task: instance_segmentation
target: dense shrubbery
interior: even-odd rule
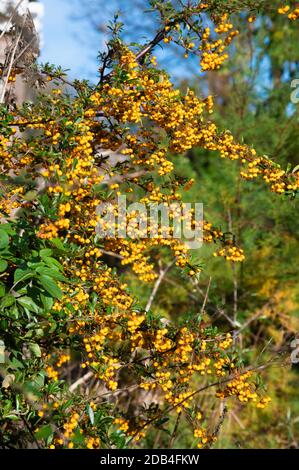
[[[121,26],[117,20],[111,25],[111,38],[106,51],[100,55],[99,81],[97,85],[76,81],[72,85],[74,93],[65,90],[66,77],[60,70],[48,65],[36,71],[40,82],[54,84],[52,92],[39,92],[35,102],[16,107],[10,104],[2,104],[0,137],[1,159],[0,296],[0,333],[5,345],[6,356],[1,368],[1,447],[52,447],[85,448],[141,446],[175,446],[179,428],[184,430],[184,442],[180,436],[180,445],[204,447],[215,445],[229,409],[235,399],[259,413],[270,401],[259,373],[277,360],[277,355],[259,350],[258,336],[272,335],[281,349],[280,327],[289,337],[296,332],[296,324],[291,329],[284,318],[296,309],[293,265],[287,249],[281,249],[279,240],[287,239],[290,247],[297,242],[291,226],[281,230],[280,217],[291,215],[291,205],[299,186],[298,173],[283,161],[279,164],[263,154],[269,149],[276,156],[280,143],[273,134],[267,138],[249,125],[251,118],[256,123],[259,117],[272,133],[277,121],[267,109],[245,117],[249,107],[260,99],[240,81],[246,76],[241,63],[224,105],[216,101],[215,121],[211,119],[214,98],[196,93],[196,87],[185,92],[174,87],[168,75],[157,66],[153,51],[157,44],[174,42],[182,47],[185,55],[199,55],[202,70],[213,73],[225,64],[237,67],[239,55],[236,48],[228,58],[229,46],[239,32],[234,28],[229,15],[234,13],[240,32],[249,27],[255,49],[265,39],[252,30],[253,16],[264,5],[259,22],[274,21],[283,25],[289,20],[279,17],[274,2],[216,2],[208,1],[174,9],[171,2],[151,1],[152,7],[160,16],[160,25],[156,37],[145,46],[127,46],[121,39]],[[227,218],[226,230],[221,217],[214,225],[205,220],[203,227],[205,247],[199,254],[207,257],[206,267],[188,250],[185,241],[159,234],[153,239],[140,232],[139,239],[101,238],[96,229],[100,221],[96,208],[103,202],[112,204],[117,212],[117,196],[125,194],[129,202],[141,202],[148,208],[155,203],[170,204],[183,201],[207,201],[208,212],[216,217],[224,208]],[[290,118],[275,91],[266,106],[277,111],[285,127]],[[289,260],[290,276],[280,274],[281,259]],[[126,225],[138,227],[137,214],[127,215]],[[261,333],[250,329],[260,317],[265,318]],[[4,81],[7,73],[24,73],[22,69],[3,67]],[[167,286],[154,306],[157,290],[163,281]],[[252,416],[248,426],[257,426],[260,416]],[[295,9],[280,12],[295,20]],[[245,247],[248,256],[247,267],[242,271]],[[119,159],[106,158],[113,151],[119,151]],[[247,94],[248,101],[239,106],[238,98]],[[284,27],[291,37],[294,33],[293,24]],[[252,208],[253,195],[262,202]],[[265,215],[262,204],[273,205]],[[205,280],[210,268],[214,282]],[[290,157],[285,143],[283,157]],[[217,153],[224,159],[212,162]],[[231,132],[222,129],[228,128],[228,108]],[[249,223],[254,213],[255,225]],[[268,224],[273,227],[271,239]]]

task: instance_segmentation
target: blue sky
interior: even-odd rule
[[[68,73],[71,79],[77,78],[80,79],[86,78],[94,82],[97,82],[97,59],[98,51],[104,49],[104,38],[98,34],[94,33],[88,21],[80,17],[78,10],[79,0],[40,0],[44,6],[43,29],[43,46],[40,58],[41,63],[49,62],[53,64],[62,66],[65,69],[69,69]],[[165,52],[157,48],[155,52],[161,65],[167,68],[170,63],[171,75],[179,80],[184,77],[194,78],[196,75],[200,77],[199,67],[196,58],[193,62],[193,67],[190,69],[190,58],[187,66],[186,62],[181,60],[180,57],[172,56],[165,61]],[[134,9],[131,8],[130,0],[98,0],[99,9],[94,12],[95,16],[100,16],[102,23],[107,23],[112,19],[114,11],[120,6],[127,20],[134,20]],[[142,19],[145,26],[151,17],[143,14]],[[134,35],[140,36],[140,31],[131,26],[128,30],[134,31]],[[143,35],[137,39],[145,43],[146,39]],[[264,87],[267,82],[266,75],[261,82]],[[268,67],[262,67],[265,76],[268,72]],[[125,19],[122,15],[121,19]]]
[[[70,69],[69,75],[71,77],[92,79],[96,77],[96,59],[99,46],[93,50],[87,40],[84,42],[84,33],[88,27],[86,23],[82,20],[73,20],[75,0],[41,0],[45,9],[43,21],[43,47],[40,59],[43,63],[48,62],[61,66],[65,69]]]
[[[78,4],[78,0],[40,0],[44,6],[43,31],[43,47],[40,58],[41,63],[49,62],[52,64],[59,65],[66,69],[70,69],[69,74],[70,78],[76,78],[81,79],[86,78],[95,82],[97,81],[97,59],[98,51],[104,49],[104,36],[94,33],[89,22],[79,17]],[[106,24],[113,18],[113,14],[120,6],[125,16],[120,18],[130,23],[134,18],[134,11],[130,7],[130,0],[108,0],[98,0],[99,7],[103,1],[103,7],[100,12],[101,22]],[[171,57],[172,75],[180,77],[188,74],[184,64],[175,57]],[[134,20],[129,29],[134,31],[134,40],[138,39],[143,42],[147,41],[142,29],[134,30]],[[155,52],[159,59],[163,60],[165,52],[158,48]],[[141,17],[145,25],[148,25],[152,17],[149,15]],[[78,17],[75,20],[76,12]],[[136,15],[141,15],[137,11]],[[168,65],[163,62],[163,66]]]

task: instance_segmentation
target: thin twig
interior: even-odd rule
[[[17,63],[18,61],[26,51],[36,39],[36,38],[34,35],[33,37],[27,44],[16,58],[14,59],[13,64],[13,65]]]
[[[114,252],[101,249],[100,248],[100,252],[104,255],[114,257],[121,260],[123,259],[123,256],[119,255],[121,254],[114,253]]]
[[[0,104],[4,102],[6,88],[7,88],[9,78],[12,68],[14,62],[14,58],[16,53],[17,48],[23,33],[23,28],[25,24],[26,18],[27,20],[27,15],[28,13],[27,12],[24,16],[23,24],[20,32],[16,40],[14,48],[11,56],[9,65],[2,91],[0,100]]]
[[[81,385],[86,383],[92,376],[93,378],[94,373],[90,371],[83,376],[75,382],[69,387],[69,391],[72,392],[78,387]]]
[[[7,30],[10,23],[17,12],[18,9],[23,2],[25,0],[20,0],[18,4],[16,6],[11,14],[11,15],[7,21],[0,35],[0,41],[2,37],[3,37]]]
[[[163,271],[161,268],[159,276],[157,279],[151,294],[149,298],[145,308],[145,312],[148,312],[150,309],[154,299],[156,295],[160,285],[164,277],[168,271],[172,266],[174,263],[174,261],[173,260],[170,264],[169,263]]]
[[[167,33],[165,28],[163,28],[163,29],[159,31],[153,39],[137,54],[136,59],[138,61],[142,61],[145,55],[151,52],[154,47],[158,44],[166,37]]]
[[[203,314],[205,309],[208,298],[210,288],[212,277],[210,276],[208,284],[205,295],[201,310],[201,315]]]
[[[263,315],[263,309],[261,309],[253,315],[235,332],[236,334],[237,335],[253,322],[255,320],[261,316]],[[264,308],[270,304],[270,302],[269,302],[262,308]]]
[[[232,264],[233,282],[233,322],[235,326],[237,324],[238,306],[238,282],[236,269],[234,264]],[[228,228],[230,233],[233,233],[233,229],[232,216],[230,208],[229,208],[227,212],[228,216]]]
[[[180,413],[182,412],[178,413],[176,421],[173,432],[171,436],[171,438],[169,444],[169,448],[172,449],[173,447],[174,442],[177,436],[177,433],[180,420],[182,413]]]
[[[235,414],[231,409],[230,414],[235,421],[237,422],[241,429],[245,429],[245,426],[236,414]]]
[[[217,311],[220,315],[224,316],[226,320],[230,323],[232,327],[235,327],[240,325],[239,323],[235,323],[225,312],[223,309],[219,309],[218,307]]]
[[[21,418],[29,432],[33,440],[37,446],[38,449],[40,449],[40,446],[37,439],[36,438],[36,437],[33,432],[26,418],[22,415],[21,414]]]
[[[149,420],[144,423],[131,437],[129,442],[131,442],[136,436],[141,431],[150,424],[159,419],[164,415],[177,408],[184,404],[188,399],[192,398],[201,392],[213,387],[219,386],[229,382],[235,378],[238,374],[234,373],[236,374],[232,374],[226,378],[205,386],[196,390],[183,399],[179,402],[169,406],[161,412]],[[258,366],[245,368],[242,373],[249,371],[253,371],[262,370],[271,365],[272,361],[270,360],[265,363]]]
[[[220,432],[221,428],[223,424],[228,411],[228,409],[226,405],[224,404],[221,414],[220,414],[218,422],[215,429],[213,433],[213,437],[217,438]]]

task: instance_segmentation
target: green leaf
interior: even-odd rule
[[[23,307],[27,308],[28,310],[33,312],[35,313],[39,313],[40,309],[36,303],[29,297],[28,296],[25,296],[17,298],[17,302]]]
[[[50,249],[43,249],[39,251],[39,254],[41,258],[45,257],[46,256],[51,256],[52,254],[52,250]]]
[[[14,282],[15,284],[19,282],[21,282],[32,277],[34,274],[31,270],[25,269],[24,270],[19,268],[15,270],[14,275]]]
[[[9,235],[14,235],[15,233],[15,231],[10,223],[4,223],[2,224],[1,225],[0,230],[4,231]]]
[[[5,286],[4,284],[0,284],[0,297],[3,297],[5,294]]]
[[[8,415],[4,415],[3,418],[5,419],[9,419],[13,421],[18,421],[20,419],[19,416],[18,416],[14,414],[10,414]]]
[[[15,305],[10,309],[9,316],[11,318],[17,320],[19,317],[19,311],[17,305]]]
[[[45,310],[46,311],[50,311],[53,305],[53,298],[43,294],[40,294],[40,296],[43,306]]]
[[[0,306],[3,308],[9,307],[15,303],[15,297],[13,295],[7,294],[2,300]]]
[[[66,251],[66,248],[62,241],[58,238],[55,238],[51,240],[51,243],[57,248],[62,251]]]
[[[26,201],[31,201],[35,200],[38,194],[39,193],[35,190],[31,190],[29,191],[23,196]]]
[[[43,372],[39,372],[34,378],[33,383],[35,387],[39,390],[44,386],[45,382],[45,376]]]
[[[8,264],[7,261],[0,259],[0,272],[4,272],[7,268]]]
[[[61,271],[63,270],[63,268],[61,264],[54,258],[52,257],[46,256],[42,258],[45,264],[51,268],[56,268]]]
[[[57,323],[52,321],[51,324],[51,326],[49,330],[49,334],[53,333],[56,329],[57,327]]]
[[[33,332],[34,336],[36,339],[41,338],[44,336],[45,336],[45,332],[43,328],[36,328]]]
[[[94,424],[94,412],[90,405],[88,403],[87,407],[89,418],[92,425]]]
[[[61,299],[63,294],[61,290],[53,280],[52,278],[46,275],[41,275],[39,278],[39,280],[44,289],[53,297],[56,298]]]
[[[41,357],[41,351],[40,346],[36,343],[29,343],[28,346],[29,350],[33,353],[35,357]]]
[[[14,356],[10,362],[10,366],[9,364],[10,369],[16,370],[20,369],[24,369],[24,364],[15,357]]]
[[[53,268],[44,267],[40,267],[35,270],[40,274],[45,275],[58,280],[62,281],[66,281],[66,279],[60,272]]]
[[[37,439],[44,439],[46,440],[53,435],[53,431],[51,425],[49,424],[46,425],[41,427],[37,433],[35,435]]]
[[[6,232],[5,231],[1,229],[0,232],[0,249],[3,249],[9,245],[9,238]]]

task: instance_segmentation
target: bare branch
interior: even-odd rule
[[[157,279],[151,294],[149,298],[145,308],[145,312],[148,312],[150,309],[158,290],[161,283],[164,277],[171,267],[173,266],[174,262],[173,260],[170,264],[169,263],[163,271],[161,268],[159,276]]]
[[[10,23],[14,17],[24,0],[19,0],[19,3],[16,5],[7,21],[0,35],[0,41],[1,39],[7,31]]]
[[[83,384],[85,384],[88,380],[94,376],[94,373],[91,371],[89,371],[83,376],[75,382],[74,383],[70,385],[69,390],[70,392],[74,392],[76,388]]]

